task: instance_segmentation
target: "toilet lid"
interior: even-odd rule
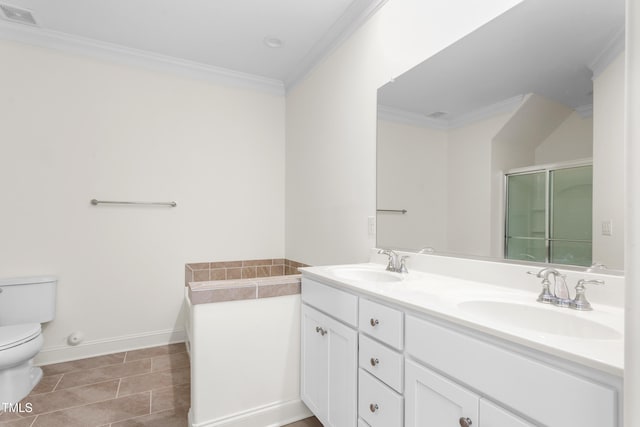
[[[10,348],[31,340],[40,334],[41,330],[41,325],[38,323],[29,323],[27,324],[22,324],[7,326],[0,326],[0,351]]]

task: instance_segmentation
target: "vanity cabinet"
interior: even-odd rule
[[[407,360],[406,365],[406,389],[405,393],[406,407],[405,411],[406,417],[405,427],[440,426],[451,426],[514,427],[533,427],[534,425],[523,420],[452,381],[413,361]]]
[[[358,336],[356,330],[343,322],[348,321],[355,321],[357,313],[357,299],[353,296],[315,282],[306,281],[303,285],[303,301],[301,317],[301,399],[326,427],[357,427],[357,345]],[[317,309],[326,309],[325,314]],[[335,317],[328,315],[326,311],[331,312]]]
[[[569,426],[592,427],[620,427],[622,382],[619,378],[431,315],[359,289],[347,286],[343,289],[333,282],[321,283],[317,277],[305,277],[303,272],[302,291],[302,365],[301,398],[326,427],[438,427],[443,426],[500,427]]]

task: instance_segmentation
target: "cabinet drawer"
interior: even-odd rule
[[[352,326],[357,326],[358,297],[348,293],[320,283],[311,279],[302,277],[302,300],[306,303]]]
[[[403,389],[403,356],[373,339],[361,334],[359,336],[359,366],[366,370],[389,386],[396,390],[397,392],[402,393]]]
[[[613,427],[618,425],[617,391],[585,378],[542,363],[533,358],[509,350],[429,321],[407,315],[406,324],[406,349],[408,354],[467,385],[493,400],[513,409],[548,427],[583,426]],[[566,402],[569,395],[572,402],[579,402],[579,411],[567,410]]]
[[[373,337],[399,350],[403,349],[403,314],[402,312],[380,304],[361,298],[359,309],[359,320],[360,330]]]
[[[403,397],[376,379],[370,374],[362,369],[359,369],[359,398],[358,409],[359,415],[370,427],[403,427]]]

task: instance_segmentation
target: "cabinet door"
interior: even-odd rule
[[[326,378],[328,382],[328,414],[327,418],[328,424],[324,427],[356,427],[357,423],[357,373],[358,367],[357,348],[357,332],[343,324],[328,317],[324,320],[329,333],[323,337],[327,340],[328,366],[328,372]]]
[[[301,396],[303,401],[320,420],[325,427],[357,427],[357,332],[332,318],[304,304],[302,310],[301,355]]]
[[[498,406],[484,399],[481,399],[479,409],[480,415],[482,422],[482,427],[534,427],[534,425],[527,422]]]
[[[460,420],[470,419],[470,426],[479,426],[478,415],[479,396],[422,366],[408,360],[405,364],[405,427],[456,427],[462,425]]]
[[[301,397],[303,401],[315,415],[325,420],[328,408],[328,384],[327,380],[328,364],[328,356],[326,340],[322,334],[320,328],[325,316],[313,309],[303,304],[301,316]]]

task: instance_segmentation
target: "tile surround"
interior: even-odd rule
[[[262,259],[260,260],[251,260],[212,262],[189,263],[185,265],[185,287],[191,282],[198,282],[220,280],[232,280],[268,277],[299,274],[297,268],[306,266],[308,265],[286,259]]]

